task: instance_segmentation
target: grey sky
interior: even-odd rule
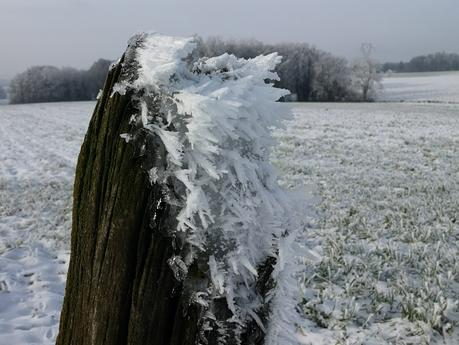
[[[176,35],[190,35],[196,33],[204,36],[219,35],[230,38],[255,38],[268,42],[291,41],[307,42],[332,53],[350,58],[358,55],[360,42],[372,42],[376,49],[376,55],[381,61],[407,59],[416,55],[438,51],[459,52],[459,0],[252,0],[87,0],[0,0],[0,78],[9,78],[31,65],[46,64],[86,68],[99,57],[114,59],[122,53],[129,37],[135,32],[149,30]]]

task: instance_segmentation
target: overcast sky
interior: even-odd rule
[[[155,31],[175,35],[219,35],[230,38],[254,38],[268,42],[293,41],[310,43],[321,49],[349,58],[357,56],[361,42],[372,42],[376,49],[376,56],[382,61],[408,59],[416,55],[439,51],[459,52],[459,0],[226,0],[31,0],[0,0],[0,78],[10,78],[31,65],[45,64],[86,68],[99,57],[115,59],[122,53],[130,36],[139,31]]]

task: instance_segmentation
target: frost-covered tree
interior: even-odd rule
[[[343,101],[356,99],[357,97],[350,85],[352,85],[352,74],[346,59],[333,56],[327,53],[323,53],[315,66],[315,78],[313,79],[312,92],[314,99],[320,101]]]
[[[57,101],[61,98],[60,93],[61,75],[58,68],[51,66],[36,66],[29,69],[15,77],[10,83],[10,88],[9,90],[11,103],[28,103],[44,101]]]
[[[443,71],[455,71],[459,70],[459,54],[442,52],[438,52],[433,54],[417,56],[413,58],[407,62],[387,63],[383,64],[382,69],[384,71],[391,70],[397,72],[420,72]]]
[[[286,88],[296,95],[298,101],[304,101],[313,100],[312,91],[312,86],[314,82],[315,74],[315,63],[319,60],[320,52],[314,48],[309,47],[307,44],[296,43],[298,44],[289,43],[272,46],[271,49],[279,52],[283,59],[280,65],[279,63],[278,72],[280,77],[280,81],[277,86]]]
[[[84,81],[86,89],[87,97],[90,99],[95,99],[99,91],[103,85],[112,61],[105,59],[99,59],[86,71],[84,73]]]
[[[11,103],[26,103],[43,102],[66,101],[75,101],[95,99],[99,90],[102,86],[110,64],[109,60],[100,59],[87,71],[70,68],[64,68],[60,69],[52,66],[34,66],[19,74],[11,81],[9,91]]]
[[[367,101],[371,99],[381,79],[381,76],[378,72],[378,62],[372,57],[374,49],[372,43],[363,43],[361,46],[362,57],[355,61],[352,67],[354,83],[355,87],[360,91],[361,95],[363,101]]]
[[[291,43],[267,44],[254,40],[227,40],[217,37],[211,37],[206,40],[199,39],[198,55],[203,56],[215,56],[228,53],[245,58],[253,58],[258,55],[276,52],[283,58],[276,68],[280,79],[274,84],[278,87],[288,89],[294,97],[292,98],[299,101],[324,101],[351,100],[355,98],[351,83],[344,82],[350,73],[350,67],[345,59],[335,57],[305,43]]]

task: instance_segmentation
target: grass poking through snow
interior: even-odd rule
[[[318,259],[305,261],[304,296],[303,313],[312,323],[302,331],[307,335],[322,334],[323,344],[444,344],[458,344],[459,246],[459,105],[369,104],[309,104],[294,106],[295,117],[287,123],[287,129],[275,132],[280,142],[273,160],[281,170],[284,185],[292,189],[307,185],[313,188],[319,201],[316,206],[319,216],[314,226],[307,230]]]

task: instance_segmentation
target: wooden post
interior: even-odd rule
[[[125,133],[143,133],[130,120],[132,115],[140,112],[139,102],[142,96],[130,90],[123,94],[113,92],[115,85],[136,74],[135,47],[142,42],[133,41],[120,62],[110,70],[101,96],[98,101],[79,155],[74,186],[73,219],[70,263],[57,343],[59,345],[104,345],[125,344],[136,345],[151,344],[164,345],[219,344],[217,330],[209,330],[203,320],[204,308],[191,300],[194,292],[210,285],[208,257],[196,260],[189,268],[186,279],[177,279],[168,262],[179,250],[173,237],[178,210],[166,203],[160,186],[150,182],[147,171],[153,166],[166,166],[166,150],[159,138],[136,139],[128,143],[120,136]],[[227,340],[227,344],[262,344],[264,335],[256,322],[248,322],[243,333]],[[260,268],[260,282],[257,287],[262,295],[267,291],[273,261],[270,257],[265,268]],[[225,300],[215,302],[221,321],[231,317]],[[267,306],[260,316],[265,321],[268,313]],[[177,194],[184,193],[179,189],[172,188]]]

